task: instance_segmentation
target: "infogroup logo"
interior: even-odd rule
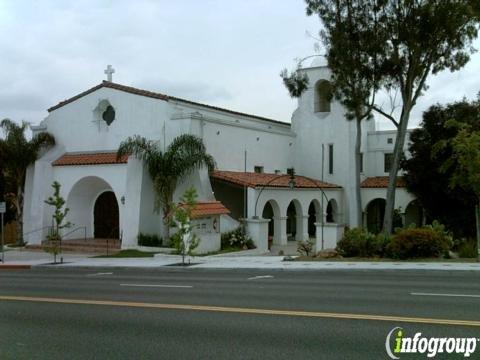
[[[400,327],[395,327],[387,334],[385,345],[386,351],[391,359],[400,359],[400,354],[409,354],[413,353],[420,354],[425,354],[427,358],[432,358],[439,354],[463,354],[464,357],[468,357],[475,352],[479,338],[442,338],[430,337],[432,338],[423,337],[421,332],[415,333],[413,337],[406,337],[405,334],[404,329]]]

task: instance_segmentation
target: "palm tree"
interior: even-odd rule
[[[155,193],[155,211],[157,212],[161,209],[163,212],[164,227],[163,236],[164,241],[168,241],[169,237],[170,218],[173,208],[173,195],[178,183],[180,183],[190,173],[205,166],[211,171],[215,166],[215,162],[212,156],[208,154],[202,140],[194,135],[186,134],[176,137],[168,147],[163,151],[160,148],[158,143],[137,135],[129,138],[121,143],[117,152],[117,159],[126,155],[132,155],[144,161],[152,180]]]
[[[17,244],[23,245],[23,204],[24,197],[23,195],[27,168],[39,158],[41,150],[55,145],[55,140],[52,134],[44,132],[38,134],[29,140],[26,138],[25,133],[29,125],[26,121],[18,124],[9,119],[5,119],[0,122],[0,127],[4,133],[4,138],[0,138],[0,155],[2,163],[0,170],[3,176],[11,182],[16,190],[16,193],[9,193],[6,197],[11,203],[15,211],[15,218],[17,226]]]

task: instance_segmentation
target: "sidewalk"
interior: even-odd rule
[[[428,270],[469,271],[480,271],[480,263],[427,262],[360,262],[338,261],[309,261],[305,262],[295,261],[283,261],[284,256],[259,255],[252,253],[236,253],[235,255],[229,254],[190,258],[193,264],[188,268],[211,269],[254,269],[299,270],[339,270],[343,269],[358,270]],[[52,265],[53,256],[44,252],[21,250],[10,250],[5,253],[5,264],[0,264],[0,269],[15,266],[44,267],[53,266],[57,268],[92,267],[106,268],[110,267],[133,268],[158,268],[181,263],[181,256],[173,255],[158,254],[151,258],[93,258],[91,254],[80,254],[62,253],[64,264]]]

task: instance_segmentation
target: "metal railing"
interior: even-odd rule
[[[84,241],[88,240],[87,239],[87,227],[85,226],[81,226],[72,230],[65,234],[62,234],[62,238],[64,239],[67,236],[79,230],[83,229],[84,231]]]
[[[28,235],[41,231],[42,231],[46,229],[50,229],[54,227],[50,226],[45,226],[41,228],[40,228],[24,233],[23,236],[24,238],[27,234]]]

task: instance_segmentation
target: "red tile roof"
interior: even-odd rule
[[[379,176],[375,177],[371,177],[367,178],[361,183],[361,187],[364,188],[386,188],[388,187],[389,177],[387,176]],[[396,187],[400,188],[402,187],[406,187],[405,180],[401,177],[397,177],[396,182]]]
[[[96,153],[67,153],[63,155],[52,163],[53,166],[64,166],[87,165],[93,165],[116,164],[124,164],[128,162],[128,156],[122,156],[117,162],[116,156],[116,152],[100,152]]]
[[[292,124],[284,122],[263,117],[244,113],[196,102],[163,94],[114,83],[113,82],[103,81],[102,83],[91,88],[77,95],[67,99],[48,109],[49,113],[93,92],[102,88],[109,88],[133,94],[157,99],[167,101],[174,101],[181,102],[206,108],[230,113],[235,115],[244,116],[257,119],[282,125],[290,126]]]
[[[192,212],[192,218],[199,218],[207,216],[216,215],[228,214],[231,212],[219,201],[214,201],[210,202],[198,202]]]
[[[285,188],[289,187],[289,182],[290,178],[289,175],[283,174],[260,173],[225,171],[214,171],[211,175],[212,178],[238,185],[250,187],[252,188],[265,186]],[[295,188],[339,188],[340,186],[301,176],[295,175]]]

